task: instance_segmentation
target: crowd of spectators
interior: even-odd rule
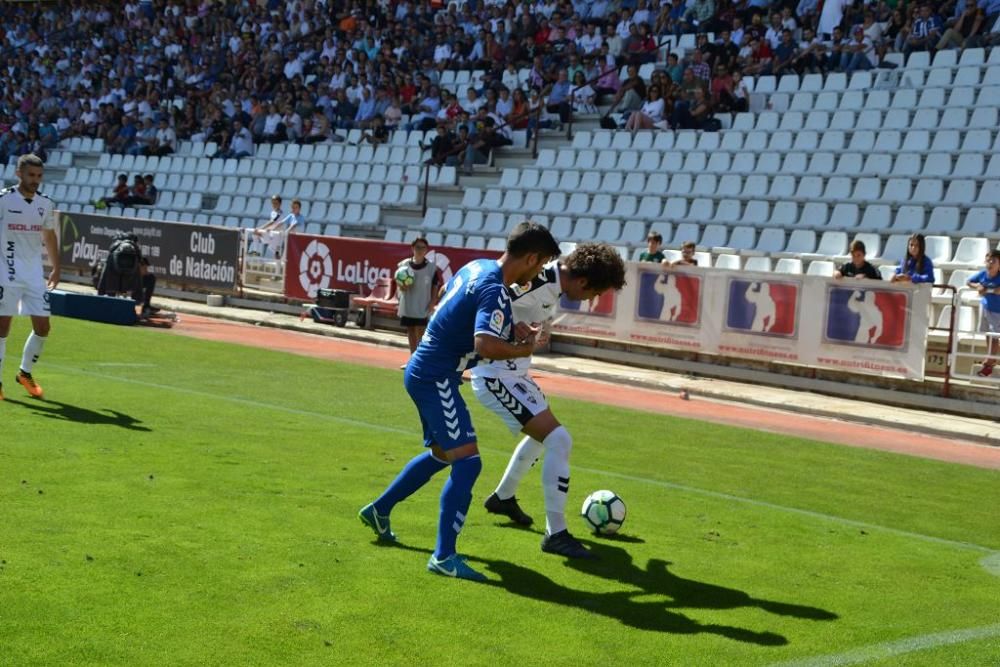
[[[564,124],[572,111],[593,112],[601,96],[614,101],[618,110],[640,113],[630,126],[701,127],[716,112],[747,108],[741,75],[864,69],[881,64],[886,51],[930,50],[994,43],[1000,0],[942,0],[924,4],[887,1],[807,0],[471,0],[439,7],[426,0],[244,0],[222,3],[205,0],[127,0],[123,4],[73,0],[66,3],[4,3],[0,8],[0,43],[7,71],[0,94],[0,159],[30,151],[43,154],[67,136],[101,137],[109,151],[162,156],[176,150],[178,140],[215,141],[222,157],[252,154],[256,143],[280,141],[314,142],[343,140],[338,130],[400,127],[405,115],[411,117],[406,129],[432,129],[443,122],[457,138],[462,123],[474,134],[487,126],[481,109],[497,128],[538,129],[530,112],[544,106],[543,124]],[[656,62],[662,37],[698,32],[696,49],[680,58],[675,53],[648,82],[631,70],[623,83],[617,75],[621,66]],[[463,93],[446,82],[446,71],[463,68],[485,72]]]

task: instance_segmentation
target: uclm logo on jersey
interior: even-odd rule
[[[697,326],[700,321],[700,310],[702,287],[702,279],[699,275],[680,272],[665,272],[657,271],[639,271],[638,301],[636,315],[638,319],[683,326]]]
[[[604,317],[613,317],[615,312],[616,302],[615,290],[609,290],[591,301],[574,301],[569,299],[564,295],[560,297],[559,305],[561,310],[582,314],[586,314]]]
[[[902,349],[906,347],[910,294],[904,291],[877,289],[857,289],[841,287],[832,287],[828,289],[825,337],[828,342],[875,347]]]
[[[776,282],[730,279],[729,284],[726,317],[726,329],[751,334],[793,337],[797,332],[797,318],[800,290],[800,284],[792,282]]]

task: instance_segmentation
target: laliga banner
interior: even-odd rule
[[[413,256],[409,244],[348,238],[290,234],[288,238],[284,295],[288,298],[303,300],[314,300],[319,289],[338,289],[353,290],[362,283],[371,291],[380,279],[391,279],[399,262]],[[446,281],[467,262],[480,258],[498,258],[501,253],[495,251],[442,247],[429,253],[428,260],[436,263]]]
[[[930,287],[915,287],[868,280],[833,280],[814,276],[718,271],[687,267],[665,270],[656,264],[629,264],[627,287],[618,294],[606,294],[591,304],[561,301],[555,331],[603,337],[681,350],[923,380]]]
[[[119,232],[135,234],[139,241],[143,255],[150,263],[150,270],[160,279],[173,283],[205,286],[234,292],[236,285],[239,245],[239,230],[145,219],[134,219],[99,215],[59,212],[60,227],[59,232],[61,266],[87,270],[97,262],[106,260],[111,242]]]

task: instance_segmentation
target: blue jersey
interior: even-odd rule
[[[457,272],[447,284],[445,293],[430,320],[421,342],[408,364],[408,372],[416,378],[425,379],[442,378],[460,375],[463,371],[476,365],[480,359],[475,350],[475,336],[481,333],[512,342],[513,330],[510,292],[504,282],[501,268],[496,260],[480,259],[469,263]]]
[[[968,283],[973,283],[980,284],[990,290],[1000,287],[1000,272],[997,276],[990,278],[988,272],[984,270],[968,278]],[[988,293],[981,296],[981,303],[984,309],[996,313],[1000,312],[1000,295],[991,293]]]

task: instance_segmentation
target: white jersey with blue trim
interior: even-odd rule
[[[479,259],[464,265],[448,282],[445,292],[431,318],[419,345],[408,363],[408,374],[421,379],[435,379],[460,375],[463,371],[476,365],[481,358],[475,351],[475,336],[481,334],[493,336],[508,342],[513,342],[513,330],[510,292],[504,283],[502,269],[495,259]]]
[[[513,322],[525,322],[529,324],[547,324],[554,319],[557,304],[562,293],[558,259],[546,265],[536,278],[527,285],[510,285],[512,300]],[[531,367],[531,356],[516,359],[500,360],[492,360],[480,364],[473,369],[472,374],[477,377],[494,377],[508,375],[526,375]]]
[[[42,193],[36,193],[34,197],[25,198],[15,186],[0,191],[0,245],[2,249],[3,271],[3,282],[9,284],[34,285],[45,280],[42,259],[42,230],[56,230],[54,203]]]

